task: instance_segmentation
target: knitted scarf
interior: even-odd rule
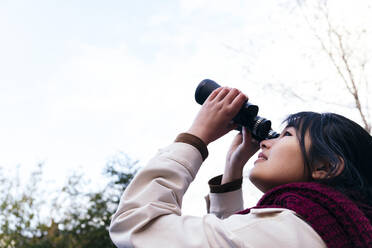
[[[360,202],[352,201],[343,194],[323,184],[310,182],[312,183],[293,183],[279,186],[265,193],[254,208],[286,208],[294,211],[306,221],[318,233],[329,248],[337,248],[346,247],[361,248],[372,247],[372,206]],[[239,212],[241,214],[246,214],[250,212],[250,208]]]

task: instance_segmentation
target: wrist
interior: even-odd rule
[[[231,182],[236,180],[242,178],[243,172],[243,170],[242,169],[238,169],[234,168],[230,169],[226,168],[224,173],[222,177],[221,183],[223,184]]]
[[[203,131],[196,129],[191,128],[186,132],[188,133],[195,136],[201,140],[206,146],[210,143]]]

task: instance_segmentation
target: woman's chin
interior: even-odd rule
[[[257,188],[262,192],[265,193],[268,189],[267,185],[266,184],[259,175],[258,173],[255,173],[254,168],[250,171],[249,175],[249,179],[252,183]]]
[[[265,162],[267,160],[263,158],[259,158],[254,162],[254,166],[255,166],[259,165]]]

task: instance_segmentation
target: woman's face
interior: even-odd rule
[[[306,181],[308,177],[305,168],[304,160],[302,155],[299,141],[296,135],[296,129],[292,127],[286,127],[278,138],[262,141],[260,144],[261,150],[256,161],[254,163],[254,167],[251,169],[249,177],[254,185],[263,192],[265,192],[272,188],[286,183]],[[306,150],[310,145],[308,135],[305,135],[305,144]]]

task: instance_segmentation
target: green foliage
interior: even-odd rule
[[[108,232],[111,217],[114,213],[120,200],[120,196],[131,180],[136,172],[134,167],[138,161],[133,162],[125,154],[120,154],[106,164],[105,176],[108,180],[106,186],[102,189],[86,191],[87,186],[89,186],[82,175],[73,174],[63,188],[56,193],[57,197],[48,203],[45,199],[45,192],[41,190],[42,165],[32,174],[31,178],[25,186],[20,186],[19,177],[13,178],[0,177],[0,247],[9,248],[21,248],[25,247],[38,248],[76,248],[95,247],[100,248],[115,247],[111,241]]]

